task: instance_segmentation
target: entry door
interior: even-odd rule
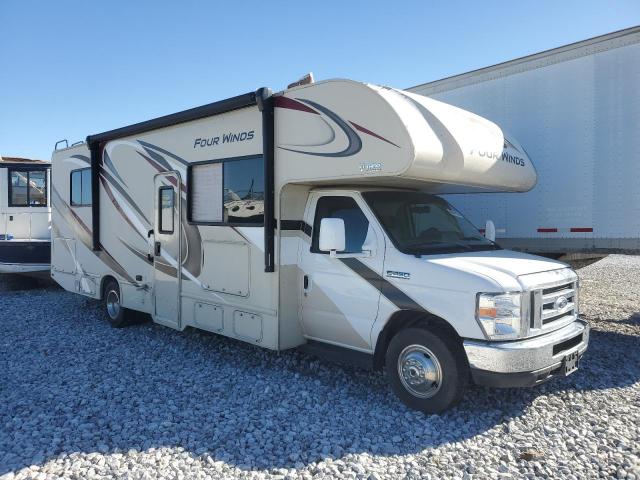
[[[311,242],[302,244],[299,263],[302,269],[302,321],[304,333],[308,338],[366,350],[371,348],[370,332],[377,316],[380,296],[376,279],[382,273],[384,256],[384,243],[383,238],[374,221],[359,203],[360,199],[346,195],[315,195],[304,218],[308,224],[313,225]],[[326,252],[319,251],[318,246],[320,220],[328,218],[343,218],[345,224],[346,244],[346,258],[333,258]],[[370,258],[361,256],[363,248],[372,251]]]
[[[181,216],[180,175],[176,172],[169,172],[156,175],[155,180],[155,202],[154,255],[154,321],[175,328],[179,328],[180,324],[181,233]]]

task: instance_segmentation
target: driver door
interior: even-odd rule
[[[307,338],[367,351],[372,350],[370,333],[377,316],[380,296],[377,279],[382,274],[384,259],[384,238],[368,209],[359,197],[344,194],[336,195],[312,193],[305,216],[305,222],[313,226],[310,244],[303,242],[298,263],[303,271],[301,311],[303,330]],[[319,250],[319,233],[320,223],[323,218],[340,218],[344,220],[346,248],[337,258]],[[370,251],[370,256],[363,256],[363,249]]]

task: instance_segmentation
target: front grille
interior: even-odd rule
[[[531,292],[530,326],[531,330],[544,330],[553,328],[574,320],[577,316],[577,281],[571,281],[542,287]]]
[[[545,318],[542,321],[542,325],[546,325],[555,321],[560,320],[565,317],[570,317],[574,318],[575,316],[575,310],[571,310],[568,312],[559,314],[551,317]]]

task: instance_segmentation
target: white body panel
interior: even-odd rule
[[[501,244],[536,251],[568,252],[601,249],[607,251],[640,251],[640,184],[636,181],[640,174],[640,137],[637,133],[640,123],[640,27],[630,29],[461,75],[414,87],[411,91],[461,107],[493,121],[518,138],[534,162],[540,178],[535,188],[526,194],[466,195],[448,199],[479,227],[489,218],[495,222],[498,240]]]

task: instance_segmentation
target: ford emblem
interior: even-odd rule
[[[563,310],[568,305],[568,301],[566,297],[562,296],[561,296],[556,299],[555,304],[555,306],[554,304],[556,310]]]

